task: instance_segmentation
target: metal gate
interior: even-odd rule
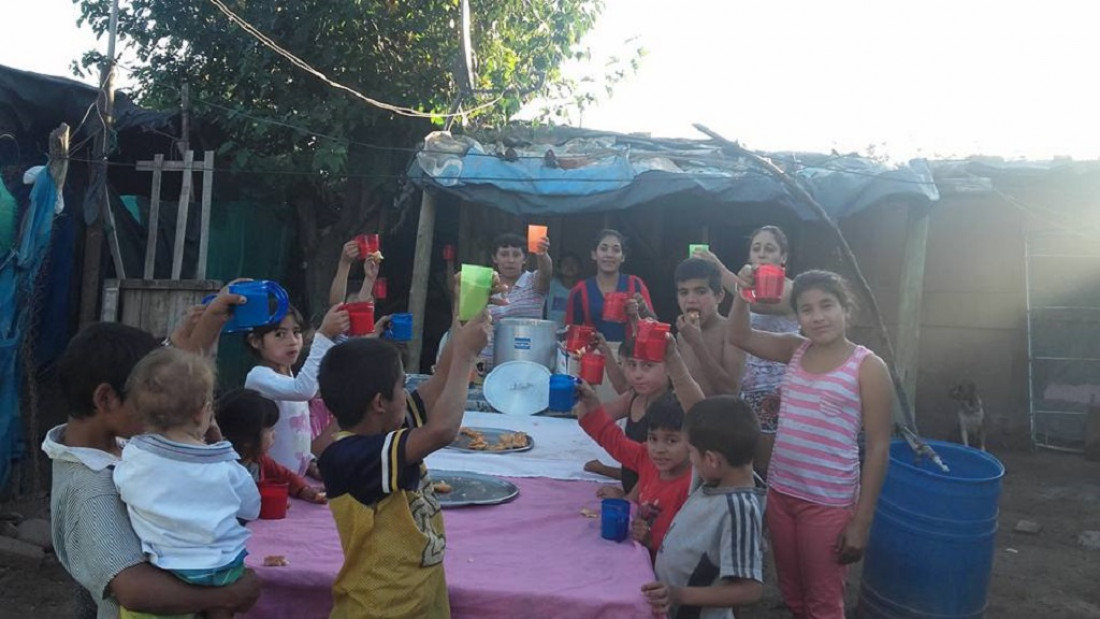
[[[1100,242],[1093,236],[1067,229],[1033,228],[1026,235],[1025,248],[1030,424],[1032,444],[1039,447],[1070,451],[1081,451],[1084,445],[1087,408],[1100,399]]]

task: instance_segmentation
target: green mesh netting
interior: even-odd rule
[[[15,199],[8,191],[3,181],[0,181],[0,254],[7,252],[11,247],[15,239],[16,215],[17,207]]]

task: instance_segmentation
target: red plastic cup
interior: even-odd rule
[[[603,382],[606,359],[602,354],[590,352],[582,355],[580,363],[580,378],[591,385],[597,385]]]
[[[443,248],[442,254],[445,261],[456,261],[456,249],[454,245],[447,244]]]
[[[634,356],[639,359],[652,362],[663,362],[667,346],[666,336],[670,331],[670,325],[650,319],[639,321],[634,349]]]
[[[575,354],[592,345],[595,341],[595,331],[594,327],[582,325],[569,325],[567,334],[566,345],[566,350],[571,353]]]
[[[378,277],[375,282],[372,289],[372,297],[376,300],[385,300],[387,295],[387,280],[383,277]]]
[[[782,298],[785,282],[785,269],[781,266],[770,264],[762,264],[755,270],[753,292],[756,302],[768,304],[779,303]]]
[[[607,322],[622,323],[627,323],[627,318],[625,310],[625,305],[631,296],[626,292],[612,292],[605,295],[602,319]]]
[[[358,302],[343,304],[339,308],[348,312],[350,322],[349,335],[356,336],[361,336],[373,333],[374,329],[374,306],[373,302],[367,301]]]
[[[364,234],[358,235],[355,239],[359,249],[360,255],[360,259],[365,259],[370,255],[376,252],[380,251],[380,239],[378,234]]]
[[[288,509],[289,491],[287,482],[263,482],[258,485],[261,498],[261,504],[259,518],[272,520],[285,518]]]

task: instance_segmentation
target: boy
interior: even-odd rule
[[[438,373],[409,395],[404,389],[405,379],[396,347],[375,338],[356,339],[335,346],[324,356],[318,376],[322,398],[342,429],[320,457],[319,466],[344,553],[344,564],[333,586],[333,619],[368,617],[438,618],[451,616],[443,567],[445,541],[441,511],[423,460],[455,439],[463,416],[468,380],[478,352],[486,343],[491,321],[486,310],[462,327],[455,326],[438,365]]]
[[[119,617],[119,603],[132,610],[156,613],[195,613],[217,608],[248,610],[260,594],[260,582],[251,571],[229,587],[212,588],[189,585],[148,563],[113,482],[112,470],[122,453],[120,441],[142,431],[142,425],[130,402],[124,399],[124,384],[131,370],[142,357],[159,346],[156,339],[141,330],[115,323],[95,323],[72,339],[58,363],[57,372],[61,388],[69,404],[68,423],[52,428],[41,446],[52,462],[51,516],[52,534],[56,554],[63,567],[92,595],[100,619]],[[235,295],[220,295],[207,312],[221,311],[224,319]],[[206,348],[212,342],[201,342],[198,348]]]
[[[720,396],[707,399],[693,406],[686,416],[690,458],[699,482],[673,521],[656,557],[655,572],[658,580],[641,587],[655,612],[675,619],[682,617],[701,617],[705,619],[733,619],[733,607],[758,602],[763,590],[763,554],[761,544],[763,500],[754,483],[752,460],[759,434],[759,425],[751,409],[740,399],[730,396]]]
[[[677,321],[678,340],[685,363],[706,396],[738,393],[745,358],[743,352],[728,342],[726,336],[726,319],[718,313],[718,308],[725,297],[719,270],[713,263],[699,258],[690,258],[680,263],[675,272],[678,303],[681,313]]]

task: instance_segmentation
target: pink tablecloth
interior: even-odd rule
[[[647,551],[632,542],[615,543],[600,538],[599,519],[584,518],[579,512],[583,506],[598,512],[599,502],[595,497],[596,483],[535,478],[510,478],[520,489],[520,495],[510,503],[494,506],[447,509],[444,514],[447,539],[445,567],[453,616],[474,618],[515,617],[607,618],[652,617],[640,590],[642,584],[654,579]],[[343,557],[329,508],[295,500],[286,520],[256,522],[250,525],[253,533],[246,562],[264,579],[263,595],[248,616],[267,619],[327,617],[331,604],[330,588]],[[265,568],[260,565],[266,555],[286,555],[291,565],[283,568]]]

